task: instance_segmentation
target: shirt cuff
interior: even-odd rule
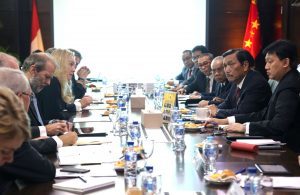
[[[250,123],[251,122],[248,122],[244,123],[246,129],[245,132],[246,135],[249,135]]]
[[[174,85],[178,85],[179,84],[179,80],[174,80]]]
[[[61,139],[57,136],[52,136],[52,137],[57,144],[57,148],[59,148],[63,147],[63,143]]]
[[[76,111],[79,111],[77,112],[82,111],[81,104],[79,101],[80,101],[80,99],[76,99],[74,102],[76,109]]]
[[[40,137],[47,137],[47,133],[46,128],[45,126],[38,126],[40,133]]]
[[[236,116],[229,116],[231,117],[227,117],[228,121],[228,124],[232,124],[236,122],[235,117]]]

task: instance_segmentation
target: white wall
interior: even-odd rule
[[[81,64],[89,66],[92,70],[91,76],[104,76],[110,79],[116,80],[131,79],[136,78],[139,80],[151,80],[157,75],[163,78],[172,78],[180,72],[183,65],[181,58],[182,51],[186,49],[191,49],[196,45],[205,44],[205,35],[206,7],[205,0],[54,0],[54,33],[55,47],[60,48],[73,48],[81,52],[83,56]]]

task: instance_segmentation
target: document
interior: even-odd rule
[[[272,139],[237,139],[236,141],[238,142],[252,144],[260,146],[261,145],[279,145],[283,144],[279,141],[275,141]]]
[[[97,189],[106,187],[110,186],[114,186],[115,182],[115,178],[107,177],[82,177],[78,178],[72,179],[58,183],[53,184],[53,188],[56,189],[73,192],[77,192],[82,193]]]
[[[95,116],[91,117],[83,117],[77,118],[76,116],[73,120],[73,123],[90,122],[109,122],[111,121],[109,117],[107,116],[102,116],[100,115],[96,117]]]
[[[114,162],[116,159],[115,155],[112,154],[111,149],[111,145],[109,144],[102,144],[100,145],[96,145],[74,146],[70,146],[59,148],[57,153],[59,161],[59,165],[71,165],[90,164],[99,164],[105,162]]]

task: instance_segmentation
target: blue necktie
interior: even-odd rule
[[[44,124],[39,111],[37,103],[37,99],[34,93],[33,93],[32,97],[32,101],[37,115],[38,120],[43,127],[44,125]]]

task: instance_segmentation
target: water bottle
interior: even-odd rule
[[[244,188],[245,194],[252,195],[257,195],[261,193],[260,176],[261,175],[257,175],[257,169],[254,167],[248,167],[247,170],[247,178],[245,180]]]
[[[129,135],[134,143],[135,146],[139,146],[140,145],[140,141],[141,133],[140,126],[138,122],[139,121],[133,121],[132,124],[129,125],[128,130]]]
[[[137,175],[137,155],[135,151],[134,150],[134,142],[127,142],[127,147],[125,153],[125,163],[124,174],[125,184],[126,188],[135,187],[136,187]]]
[[[178,109],[178,107],[174,107],[171,111],[171,115],[170,120],[171,123],[175,123],[179,118],[180,120],[180,113]]]
[[[219,151],[218,144],[214,139],[214,137],[210,136],[208,136],[204,142],[202,150],[202,152],[204,160],[204,166],[205,164],[204,170],[205,174],[209,174],[217,172],[216,171],[216,162]]]
[[[118,108],[121,108],[126,106],[126,101],[124,100],[122,95],[119,95],[117,100],[117,104]]]
[[[127,127],[128,119],[128,115],[127,111],[125,107],[122,107],[119,114],[119,134],[120,136],[127,135]]]
[[[152,195],[156,193],[157,184],[156,177],[155,178],[152,174],[153,170],[153,166],[146,166],[146,173],[142,178],[142,187],[143,195]]]
[[[179,151],[184,151],[185,147],[184,135],[185,133],[184,125],[181,119],[178,119],[176,123],[172,125],[174,137],[175,140],[173,150],[176,151],[181,152]]]

